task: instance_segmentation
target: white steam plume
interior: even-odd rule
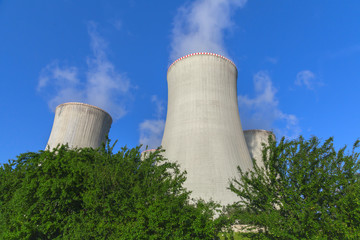
[[[238,96],[239,109],[242,123],[244,129],[258,129],[273,130],[278,137],[285,136],[291,138],[297,137],[300,132],[300,128],[298,124],[298,120],[295,115],[284,113],[279,108],[279,103],[276,97],[277,90],[273,87],[271,79],[267,72],[261,71],[254,75],[255,98],[250,98],[247,96]],[[285,123],[285,127],[280,128],[278,127],[279,123]]]
[[[107,59],[106,50],[106,43],[104,39],[100,37],[97,32],[95,23],[91,22],[88,25],[88,31],[90,38],[90,44],[93,56],[87,58],[87,63],[88,69],[86,73],[79,75],[79,71],[77,67],[59,66],[58,61],[54,61],[43,68],[40,74],[37,91],[47,94],[49,107],[54,110],[56,106],[62,103],[73,101],[82,102],[94,105],[108,111],[114,119],[118,119],[126,114],[125,99],[129,97],[130,93],[130,82],[124,75],[117,72],[113,64]]]
[[[174,19],[174,26],[172,32],[172,37],[170,59],[173,61],[185,55],[196,52],[210,52],[228,56],[226,49],[224,46],[224,32],[234,26],[231,17],[234,12],[237,8],[242,7],[246,4],[247,0],[196,0],[189,5],[183,6],[177,10],[178,12]]]

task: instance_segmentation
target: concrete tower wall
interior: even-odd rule
[[[192,191],[192,197],[200,197],[207,200],[211,198],[224,204],[232,203],[238,200],[236,195],[227,189],[229,185],[229,179],[238,175],[237,166],[245,170],[252,168],[252,163],[243,134],[237,103],[237,69],[231,61],[217,54],[199,53],[186,56],[176,61],[169,67],[167,75],[168,85],[168,105],[166,123],[161,146],[166,150],[164,154],[170,161],[177,161],[183,169],[187,170],[187,179],[184,186]]]
[[[67,143],[72,148],[79,147],[77,148],[88,147],[97,148],[104,142],[111,126],[112,120],[111,116],[103,110],[97,107],[91,105],[80,103],[65,103],[57,106],[55,113],[55,117],[52,130],[47,144],[47,148],[54,149],[58,144],[62,145]]]
[[[273,132],[264,130],[257,129],[255,130],[245,130],[244,133],[245,138],[249,151],[251,157],[256,159],[258,166],[263,166],[262,155],[262,150],[263,148],[262,143],[268,144],[268,137],[271,135],[275,141],[276,138]]]

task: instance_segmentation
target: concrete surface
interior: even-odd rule
[[[244,137],[239,115],[237,99],[237,70],[235,65],[229,60],[217,54],[199,53],[186,56],[176,61],[169,67],[167,75],[168,87],[168,105],[166,123],[162,141],[162,145],[165,150],[164,156],[171,161],[177,161],[183,169],[187,171],[187,179],[184,186],[192,191],[192,198],[202,198],[206,200],[212,199],[224,205],[238,201],[237,196],[228,189],[229,179],[238,176],[237,168],[238,164],[245,171],[253,166]]]
[[[255,129],[253,130],[245,130],[244,133],[245,138],[248,148],[251,157],[256,159],[257,165],[261,167],[263,167],[262,155],[263,143],[267,145],[268,147],[268,137],[271,135],[275,141],[276,138],[273,132],[259,129]]]
[[[77,148],[88,147],[97,148],[104,142],[112,124],[112,118],[107,112],[97,107],[87,104],[70,102],[72,103],[67,103],[61,104],[56,108],[54,121],[51,133],[47,145],[46,149],[50,148],[51,149],[55,148],[58,144],[62,145],[67,143],[72,148],[79,147]]]

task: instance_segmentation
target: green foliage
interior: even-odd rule
[[[21,155],[15,160],[3,165],[0,169],[0,239],[215,239],[221,228],[223,223],[221,218],[213,220],[214,212],[218,205],[201,201],[191,203],[188,192],[182,186],[186,178],[177,165],[166,160],[159,154],[160,150],[150,154],[142,161],[138,147],[133,149],[122,148],[117,154],[112,152],[113,147],[108,145],[96,150],[90,148],[78,149],[70,149],[66,146],[62,146],[52,151],[41,151],[37,153],[30,152]]]
[[[345,153],[345,147],[336,152],[333,143],[333,138],[328,139],[322,144],[316,137],[306,140],[302,137],[288,142],[283,137],[278,144],[269,137],[269,146],[264,145],[263,156],[264,167],[259,167],[254,159],[254,169],[244,173],[239,167],[240,178],[232,180],[230,189],[239,196],[240,202],[232,207],[238,223],[247,224],[264,233],[259,234],[259,238],[270,239],[360,239],[360,185],[359,172],[360,168],[358,148],[359,140],[355,143],[351,153]]]

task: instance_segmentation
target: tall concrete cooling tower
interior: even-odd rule
[[[255,129],[253,130],[245,130],[244,133],[245,138],[249,151],[251,157],[256,159],[257,165],[261,167],[263,166],[262,155],[263,146],[262,145],[263,143],[267,145],[268,145],[268,140],[269,136],[272,136],[275,141],[276,138],[273,132],[259,129]]]
[[[61,104],[56,108],[54,121],[51,133],[46,148],[54,149],[58,144],[62,145],[67,143],[71,148],[79,147],[77,148],[88,147],[97,148],[104,142],[112,124],[112,118],[107,112],[97,107],[82,103],[71,102],[67,103]]]
[[[220,55],[208,53],[197,53],[188,55],[177,60],[169,67],[167,75],[168,87],[168,104],[166,124],[162,141],[162,145],[165,150],[164,156],[171,161],[177,161],[183,169],[187,170],[187,179],[184,186],[192,191],[192,197],[208,200],[212,199],[225,205],[239,200],[236,195],[227,189],[230,179],[238,175],[237,166],[241,167],[244,171],[252,167],[252,163],[243,134],[237,103],[237,69],[233,62]]]

